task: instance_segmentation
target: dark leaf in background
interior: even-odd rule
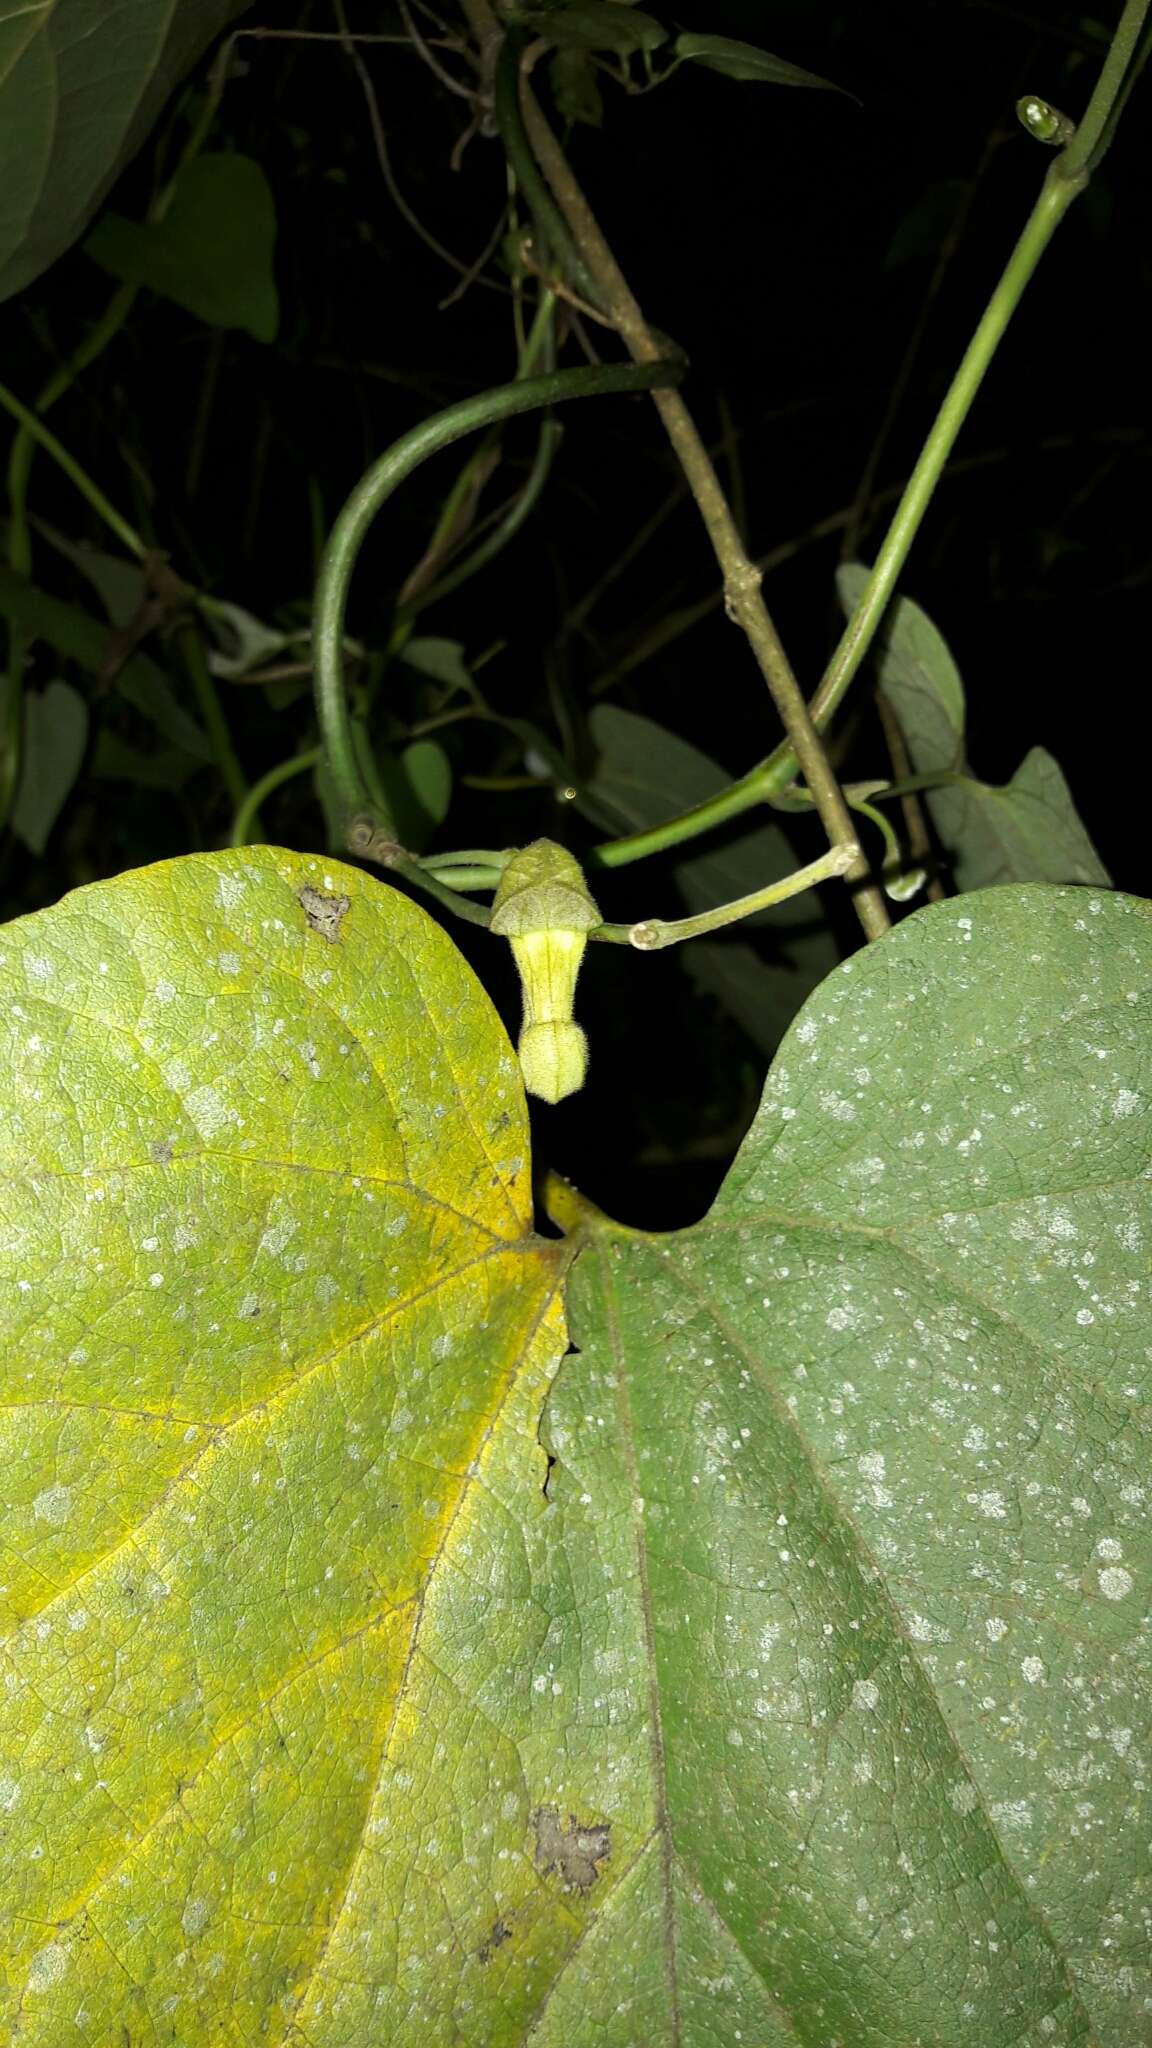
[[[88,731],[88,709],[83,697],[67,682],[54,680],[42,691],[26,691],[23,704],[24,729],[20,779],[11,816],[11,827],[33,854],[42,855],[60,813],[76,781],[84,756]]]
[[[266,344],[276,340],[279,316],[273,262],[276,231],[275,206],[265,174],[256,162],[237,153],[197,157],[181,173],[170,209],[160,222],[145,224],[108,212],[85,242],[86,252],[120,281],[145,287],[181,306],[212,327],[243,330]]]
[[[839,950],[822,917],[819,899],[811,892],[788,900],[745,924],[770,928],[771,958],[736,932],[688,942],[682,949],[685,966],[692,978],[720,999],[760,1049],[771,1054],[802,1002],[839,960]],[[600,706],[591,714],[590,729],[599,753],[596,769],[576,800],[585,811],[617,833],[643,831],[707,800],[728,784],[728,775],[708,756],[653,721],[617,707]],[[774,823],[755,823],[675,864],[675,878],[689,912],[712,908],[782,878],[799,864],[782,829]],[[641,892],[644,868],[634,870]]]
[[[123,6],[92,6],[88,0],[56,0],[56,4],[32,7],[5,0],[0,15],[0,300],[22,289],[58,258],[79,235],[117,175],[146,138],[169,94],[222,28],[245,8],[235,0],[133,0]]]
[[[963,779],[926,794],[925,802],[961,892],[1009,882],[1075,883],[1109,887],[1110,879],[1080,819],[1061,767],[1045,748],[1033,747],[1007,786],[983,784],[968,773],[965,750],[966,707],[963,683],[943,636],[920,607],[902,597],[891,605],[876,661],[878,679],[899,720],[916,775],[945,772]],[[850,615],[865,589],[869,572],[858,563],[841,567],[836,580],[844,611]]]

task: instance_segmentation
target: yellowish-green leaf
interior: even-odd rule
[[[0,1148],[3,1333],[0,1351],[0,2039],[31,2048],[84,2044],[444,2041],[453,2000],[484,1978],[497,1920],[516,1921],[518,1965],[550,1973],[579,1936],[580,1906],[536,1869],[537,1809],[578,1807],[579,1768],[520,1754],[512,1737],[469,1755],[465,1730],[487,1711],[457,1671],[460,1602],[474,1599],[503,1494],[542,1516],[546,1465],[534,1432],[544,1386],[564,1341],[555,1295],[560,1247],[532,1237],[526,1116],[514,1058],[490,1005],[445,934],[393,889],[352,869],[258,849],[167,864],[88,889],[0,934],[6,1046]],[[431,1937],[464,1945],[441,1991],[429,1980],[412,2005],[434,2031],[369,2022],[374,1985]]]

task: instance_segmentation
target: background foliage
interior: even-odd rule
[[[499,251],[468,281],[500,223],[505,191],[501,154],[415,49],[399,12],[350,26],[397,41],[361,45],[359,73],[318,6],[265,36],[242,35],[203,146],[164,222],[140,226],[207,105],[201,68],[126,170],[94,232],[0,310],[8,385],[28,399],[88,333],[121,278],[145,284],[111,344],[52,409],[52,427],[181,575],[239,610],[220,618],[213,666],[239,764],[250,781],[314,740],[305,678],[246,683],[244,671],[298,660],[319,543],[347,488],[378,449],[437,405],[511,374],[511,313]],[[814,11],[782,0],[729,0],[683,28],[752,39],[855,94],[762,89],[691,63],[659,90],[632,96],[601,77],[597,128],[576,127],[574,157],[649,314],[690,352],[692,403],[716,441],[751,547],[775,559],[767,592],[802,677],[815,678],[838,627],[833,572],[840,546],[867,560],[886,507],[858,496],[865,464],[899,385],[873,486],[882,495],[900,480],[1043,170],[1011,107],[1029,87],[1074,105],[1101,50],[1104,27],[1069,5],[1029,16],[989,4]],[[502,844],[545,831],[582,847],[607,774],[601,718],[651,720],[734,773],[777,737],[759,681],[716,601],[712,564],[644,400],[595,405],[560,423],[561,446],[535,516],[489,570],[423,614],[383,674],[397,596],[424,559],[455,468],[447,458],[406,487],[372,536],[353,594],[352,628],[374,656],[381,732],[399,759],[428,719],[467,707],[469,677],[507,725],[472,716],[438,727],[401,775],[429,844]],[[933,507],[905,582],[950,642],[968,691],[968,755],[988,782],[1005,783],[1038,744],[1061,761],[1105,872],[1136,887],[1137,754],[1114,746],[1099,703],[1125,700],[1125,650],[1146,646],[1148,555],[1143,525],[1149,260],[1137,192],[1135,118],[1040,267]],[[35,601],[0,573],[5,608],[35,629],[27,742],[39,796],[3,855],[4,912],[34,908],[81,881],[226,838],[232,810],[175,635],[150,626],[138,576],[109,561],[109,538],[42,454],[29,481]],[[787,1014],[806,984],[778,921],[642,962],[594,947],[582,984],[595,1061],[589,1091],[550,1119],[549,1155],[595,1194],[610,1134],[613,1206],[656,1224],[701,1212],[753,1110],[769,1047],[735,991],[756,963],[774,976]],[[676,912],[675,861],[671,856],[598,883],[606,917]],[[307,774],[264,805],[265,833],[302,848],[327,844],[323,809]],[[535,427],[508,428],[479,518],[525,480]],[[834,891],[827,891],[812,961],[856,944]],[[875,773],[877,732],[861,707],[848,726],[846,768]],[[483,941],[473,955],[511,1016],[514,977]],[[51,687],[60,743],[47,763],[36,726]],[[660,800],[674,809],[697,772],[682,753]],[[786,820],[794,855],[817,851],[814,825]],[[364,90],[368,76],[388,143],[385,176]],[[450,77],[463,69],[449,48],[431,53]],[[413,227],[413,217],[456,259],[445,262]],[[575,808],[556,802],[555,783],[580,790]]]

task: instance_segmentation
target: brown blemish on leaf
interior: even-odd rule
[[[535,1863],[537,1871],[544,1877],[557,1872],[567,1890],[586,1892],[600,1875],[599,1865],[610,1855],[611,1828],[609,1823],[582,1824],[571,1813],[563,1823],[555,1807],[540,1807],[532,1817],[536,1836]]]
[[[490,1931],[477,1952],[478,1961],[482,1964],[486,1964],[497,1949],[511,1938],[512,1929],[502,1917],[498,1917],[494,1922]]]
[[[309,927],[321,935],[330,943],[336,943],[343,920],[350,906],[350,898],[345,895],[331,895],[308,885],[297,891],[298,899],[304,911]]]

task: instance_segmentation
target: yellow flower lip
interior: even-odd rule
[[[526,1091],[554,1103],[579,1090],[587,1071],[587,1040],[573,1018],[575,987],[589,932],[602,921],[575,857],[553,842],[541,839],[515,853],[505,869],[494,899],[490,928],[509,939],[522,982],[523,1022],[518,1051]]]

